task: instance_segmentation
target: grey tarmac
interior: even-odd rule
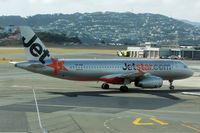
[[[101,90],[101,82],[80,82],[57,79],[29,72],[16,68],[11,64],[0,64],[0,132],[24,132],[37,133],[41,132],[38,121],[36,111],[32,90],[34,88],[36,92],[43,125],[46,130],[51,133],[148,133],[162,132],[167,133],[171,132],[178,133],[195,133],[200,132],[200,97],[191,95],[183,95],[182,92],[200,92],[199,74],[200,70],[196,66],[200,66],[200,61],[184,61],[195,70],[195,75],[190,79],[186,79],[183,81],[175,81],[175,90],[171,92],[168,88],[168,83],[167,81],[161,89],[149,89],[145,90],[134,87],[134,84],[129,85],[130,91],[126,93],[119,92],[119,86],[115,85],[111,85],[111,89],[107,90]],[[91,52],[89,53],[75,55],[71,54],[57,54],[61,57],[67,58],[77,58],[86,56],[86,58],[120,58],[113,55],[96,54]],[[15,58],[26,59],[22,55],[18,54]]]

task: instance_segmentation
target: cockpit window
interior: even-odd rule
[[[186,64],[185,66],[184,64],[184,68],[187,68]]]

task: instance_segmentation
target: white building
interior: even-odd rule
[[[145,47],[128,47],[126,52],[127,52],[130,57],[137,58],[149,58],[153,59],[166,58],[172,55],[179,57],[181,57],[185,59],[200,59],[200,50],[198,50],[194,48],[158,48],[147,46]]]
[[[162,56],[170,56],[170,50],[167,48],[156,48],[145,46],[147,47],[128,47],[127,50],[128,51],[130,52],[130,57],[139,58],[151,58],[158,59]]]

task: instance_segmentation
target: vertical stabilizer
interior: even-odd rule
[[[50,60],[52,56],[42,42],[33,31],[30,27],[24,26],[20,26],[19,29],[20,27],[21,37],[22,35],[22,40],[23,42],[26,55],[28,61],[39,61],[43,64],[45,64],[45,60]]]

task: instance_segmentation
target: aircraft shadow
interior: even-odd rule
[[[166,90],[154,89],[152,90],[146,89],[130,88],[128,92],[120,92],[118,88],[111,88],[111,89],[104,91],[90,91],[74,92],[49,92],[47,93],[62,95],[70,97],[85,96],[90,96],[107,97],[111,97],[105,94],[116,94],[131,93],[129,94],[133,93],[146,94],[153,95],[174,100],[179,100],[181,99],[177,97],[170,94],[174,94],[184,92],[200,92],[200,89],[186,89],[170,90]],[[98,86],[97,88],[99,88]]]
[[[152,110],[170,106],[180,103],[185,101],[187,99],[182,99],[174,96],[170,94],[184,92],[200,92],[200,89],[181,89],[172,91],[168,90],[151,90],[131,89],[127,94],[123,94],[115,89],[111,90],[90,91],[68,92],[46,92],[52,95],[56,95],[58,96],[46,99],[38,100],[39,108],[40,108],[40,112],[44,112],[48,113],[65,110],[66,111],[88,112],[109,113],[117,113],[131,109],[148,110]],[[35,112],[35,105],[34,100],[31,102],[27,102],[20,104],[7,105],[5,106],[0,106],[0,110],[16,111]],[[137,94],[145,94],[154,95],[157,97],[148,96],[144,95],[137,96]],[[39,95],[36,96],[39,97]]]

